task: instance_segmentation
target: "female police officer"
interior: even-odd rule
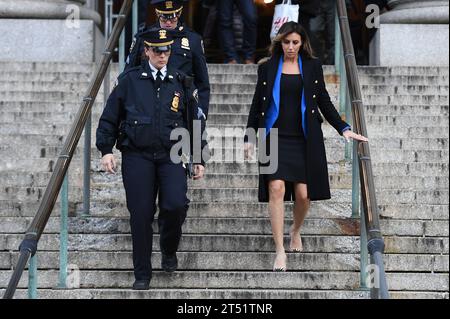
[[[208,113],[210,96],[210,87],[208,71],[205,55],[202,37],[193,31],[182,23],[181,18],[184,6],[183,0],[173,0],[169,1],[161,0],[152,0],[151,4],[155,6],[155,12],[159,21],[152,25],[143,24],[139,26],[139,31],[135,36],[133,43],[130,49],[130,53],[126,60],[125,70],[131,67],[137,66],[141,64],[141,57],[144,50],[144,45],[141,37],[141,33],[154,28],[164,28],[172,35],[174,42],[172,46],[172,52],[169,64],[175,68],[194,78],[194,82],[198,92],[200,108],[199,110],[203,116],[207,117]]]
[[[187,127],[186,109],[191,103],[186,103],[190,98],[197,108],[197,101],[191,98],[195,95],[183,85],[184,75],[167,65],[173,40],[165,29],[153,29],[142,35],[145,45],[145,52],[148,62],[128,70],[120,75],[116,86],[110,96],[99,122],[96,145],[102,154],[102,165],[109,173],[114,173],[117,164],[112,153],[114,143],[122,153],[122,173],[128,207],[131,216],[130,220],[133,246],[133,259],[135,279],[133,289],[140,290],[148,289],[151,277],[152,227],[155,211],[156,190],[158,188],[160,245],[162,256],[162,268],[167,272],[175,271],[177,267],[177,259],[176,254],[181,236],[181,229],[187,213],[189,201],[187,197],[187,176],[182,162],[178,164],[170,156],[170,150],[176,141],[172,141],[170,136],[173,129]],[[194,166],[194,179],[202,178],[204,171],[204,161]],[[207,143],[202,141],[203,147]]]

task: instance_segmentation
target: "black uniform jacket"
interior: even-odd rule
[[[313,59],[303,58],[303,79],[306,102],[307,129],[306,146],[306,164],[308,195],[311,200],[322,200],[331,198],[330,192],[326,153],[324,143],[323,133],[321,128],[323,121],[321,113],[332,126],[341,134],[349,125],[343,121],[331,101],[326,88],[321,62],[317,59]],[[256,130],[259,128],[265,128],[266,114],[271,102],[273,89],[278,67],[280,57],[273,57],[269,60],[261,64],[258,69],[258,79],[254,97],[249,115],[247,127]],[[268,183],[264,175],[260,174],[259,185],[259,201],[263,202],[267,202],[269,198],[268,193]],[[293,190],[287,186],[285,200],[289,201],[295,198]]]
[[[210,85],[207,65],[201,36],[186,27],[182,25],[173,30],[168,30],[174,39],[172,46],[172,53],[169,62],[169,66],[175,69],[179,70],[188,75],[194,77],[194,83],[198,91],[200,107],[205,115],[208,115],[210,95]],[[126,62],[125,70],[131,67],[139,66],[141,63],[141,58],[144,51],[144,44],[139,34],[153,28],[159,28],[158,24],[150,26],[141,25],[139,32],[135,36],[130,52]]]
[[[154,85],[154,81],[149,64],[147,62],[138,67],[131,68],[121,74],[117,84],[110,96],[100,119],[96,137],[96,145],[103,155],[111,153],[114,146],[121,151],[128,149],[136,151],[151,152],[163,149],[169,150],[177,141],[170,140],[170,136],[173,129],[187,127],[186,106],[188,99],[193,120],[196,118],[198,104],[195,98],[194,88],[185,89],[183,85],[184,74],[172,68],[168,67],[166,78],[162,83],[159,93]],[[205,122],[202,118],[202,135],[205,128]],[[202,141],[202,150],[206,145],[206,141]]]

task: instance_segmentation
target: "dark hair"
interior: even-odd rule
[[[302,45],[299,52],[300,55],[307,58],[315,58],[314,54],[309,37],[305,28],[298,23],[291,21],[283,24],[278,33],[276,37],[274,38],[270,47],[270,52],[272,56],[281,56],[284,54],[282,46],[282,42],[289,34],[296,33],[300,35],[302,41]]]

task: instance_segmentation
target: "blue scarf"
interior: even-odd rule
[[[279,64],[276,78],[274,83],[271,102],[268,110],[265,123],[266,131],[266,137],[270,132],[279,115],[280,93],[280,85],[282,73],[283,61],[283,57],[280,57]],[[307,137],[306,114],[306,100],[305,96],[304,85],[303,85],[301,106],[302,120],[302,126],[305,138]],[[300,54],[298,61],[301,74],[303,80],[304,80],[303,69],[303,64]]]

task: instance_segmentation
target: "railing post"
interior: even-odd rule
[[[335,69],[340,78],[339,97],[339,108],[340,114],[345,116],[345,121],[351,125],[351,110],[347,81],[347,76],[345,67],[345,63],[342,45],[341,40],[341,33],[337,11],[336,9],[335,22]],[[351,160],[351,155],[352,149],[351,144],[345,144],[345,158],[347,161]]]
[[[365,225],[366,225],[365,220],[365,213],[361,211],[360,216],[360,288],[363,289],[368,289],[367,282],[368,275],[367,270],[369,255],[368,257],[367,238],[367,233]],[[361,202],[361,208],[363,211],[364,207]]]
[[[125,66],[125,29],[124,29],[121,34],[119,40],[119,73],[123,71]]]
[[[341,34],[340,27],[337,10],[336,9],[335,20],[335,69],[337,74],[340,74],[341,66],[342,47],[341,40]]]
[[[138,23],[139,25],[138,16],[138,1],[136,0],[134,0],[132,10],[132,27],[133,37],[138,31]]]
[[[360,182],[359,169],[358,154],[357,149],[358,143],[357,141],[353,141],[353,148],[352,171],[352,218],[356,218],[355,219],[360,217],[360,209],[364,206],[360,205]]]
[[[30,258],[28,274],[28,298],[31,299],[36,299],[38,298],[37,289],[37,260],[37,254],[34,255],[34,256]]]
[[[90,181],[91,173],[90,175],[91,165],[91,135],[92,111],[90,111],[86,122],[85,128],[84,151],[84,162],[83,166],[84,170],[83,175],[83,216],[88,217],[90,214]]]
[[[68,255],[68,192],[69,192],[68,172],[64,178],[61,190],[61,203],[60,226],[60,262],[59,283],[58,288],[66,288],[67,273]]]

